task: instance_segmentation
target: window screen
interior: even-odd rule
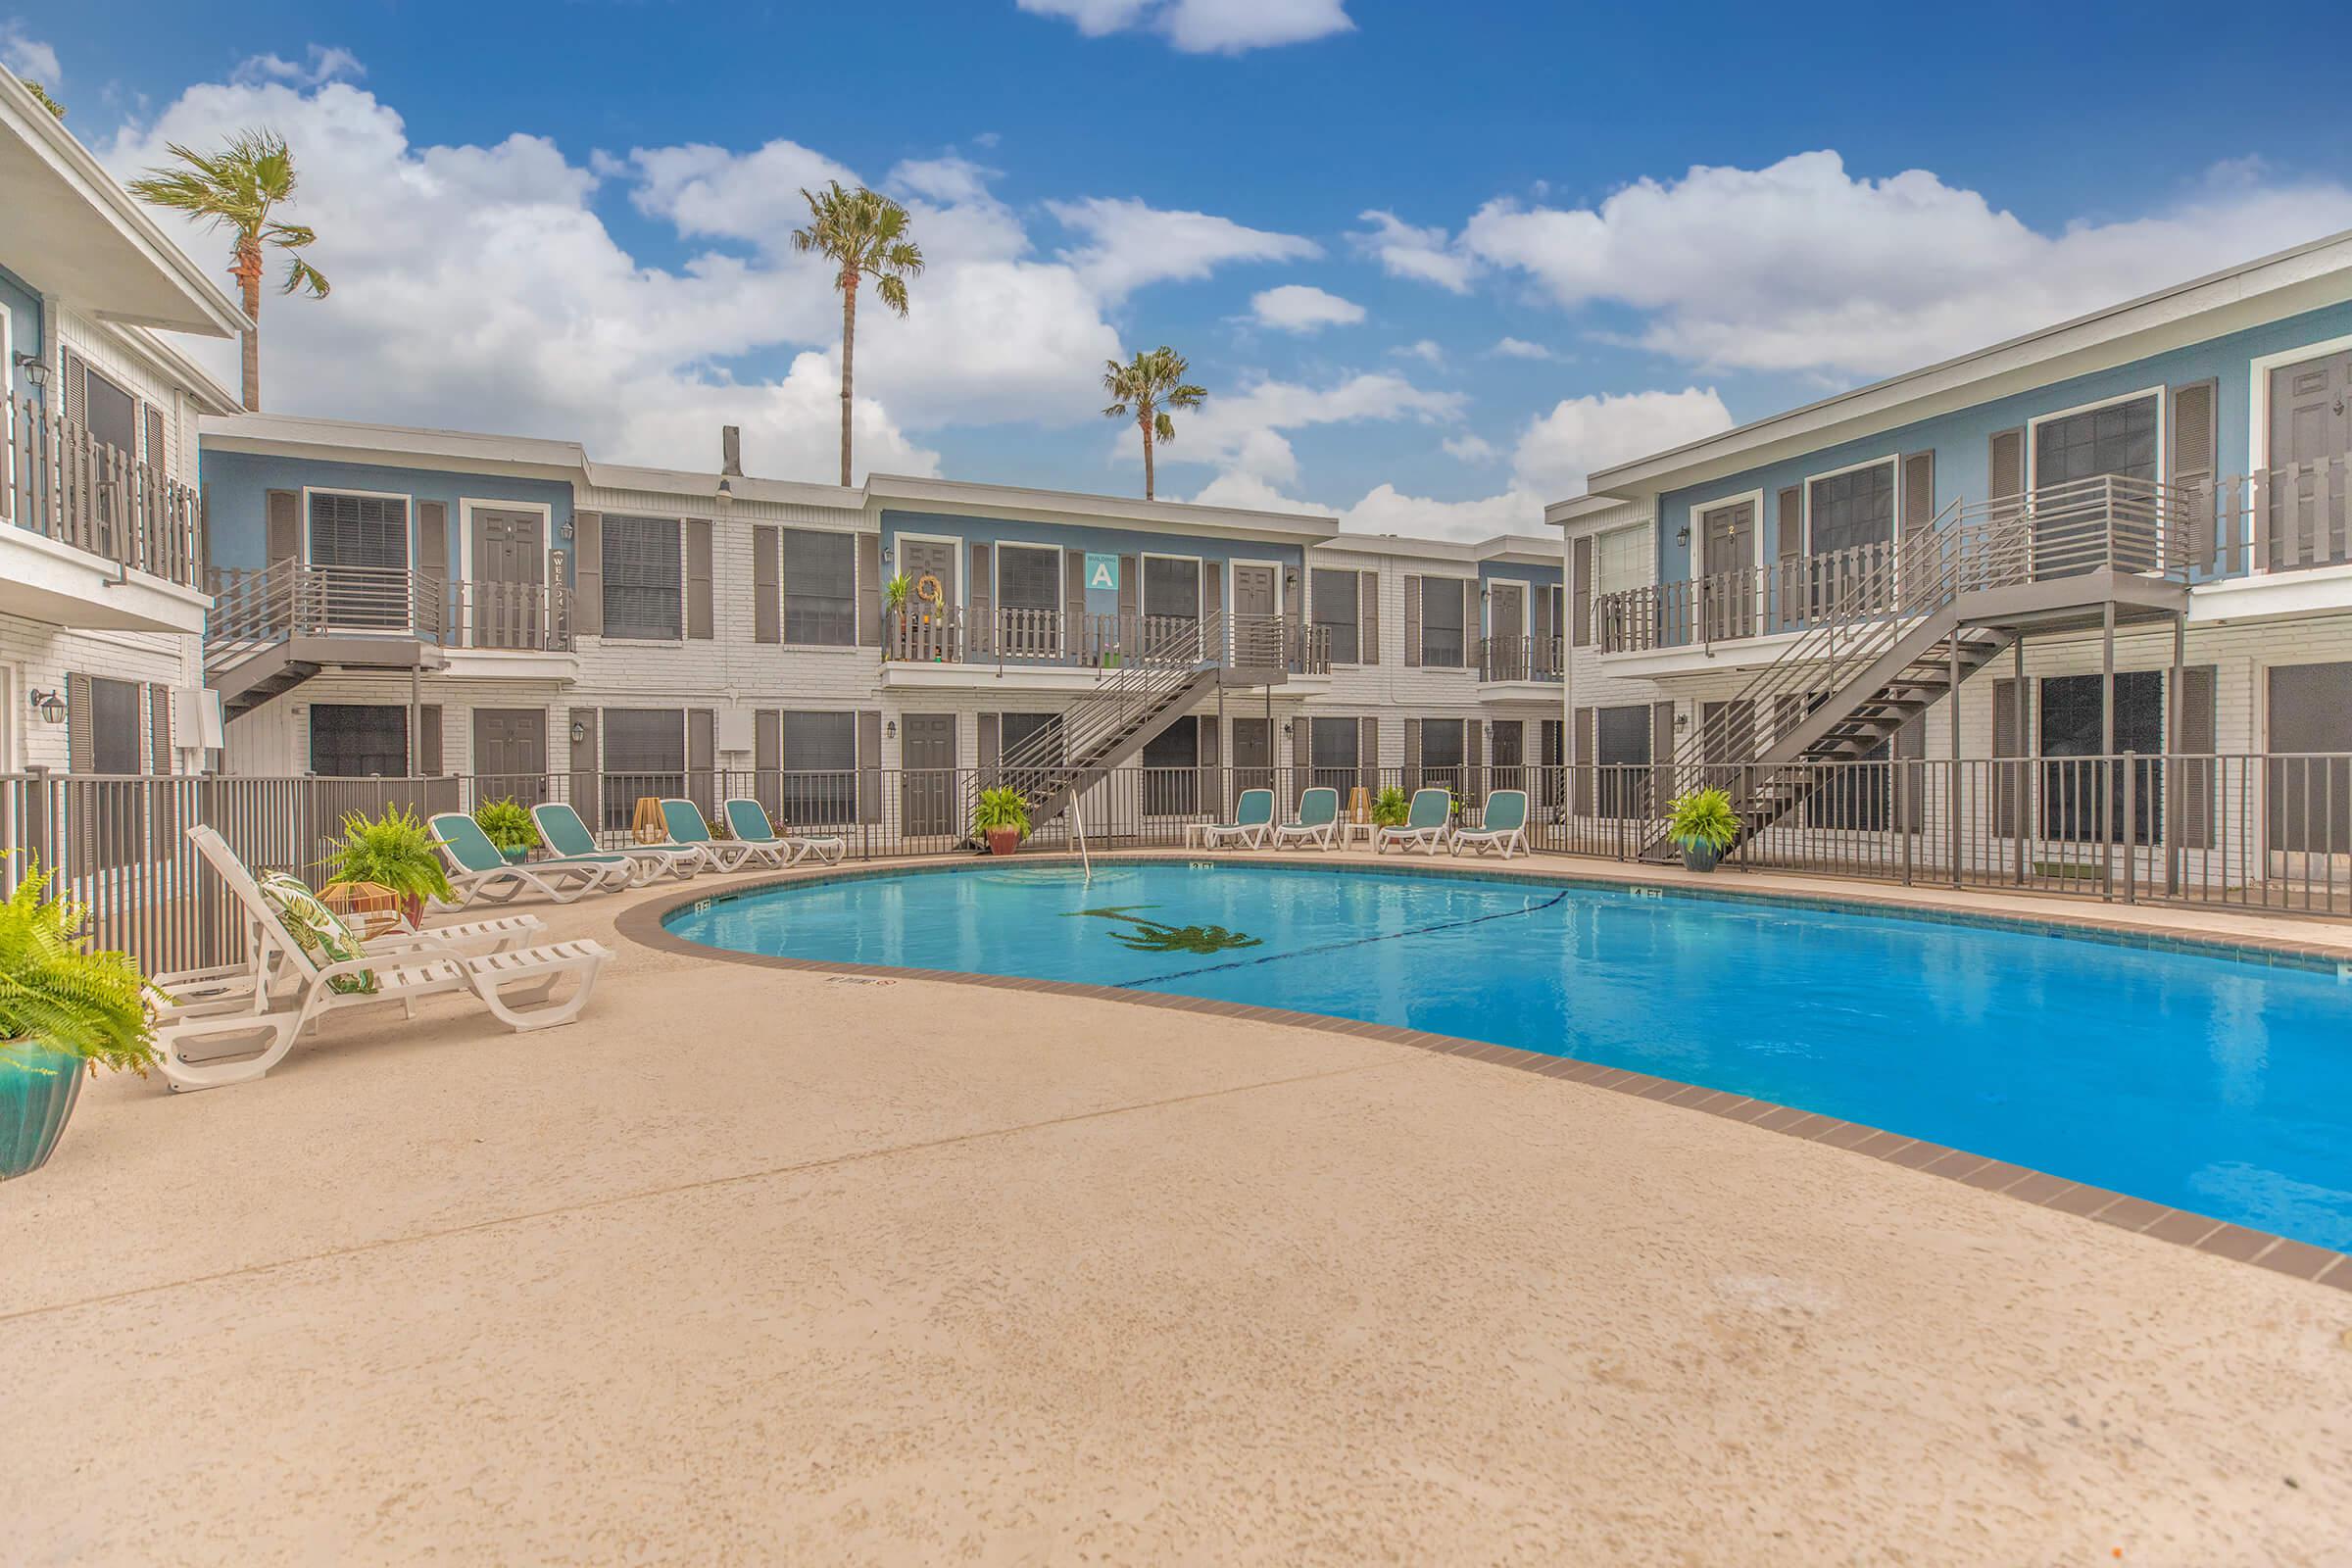
[[[1425,666],[1459,667],[1464,663],[1464,589],[1459,579],[1427,577],[1422,579],[1422,662]]]
[[[1196,809],[1198,795],[1199,730],[1195,720],[1182,717],[1146,744],[1142,754],[1144,808],[1148,814],[1188,814]]]
[[[997,567],[1000,604],[1003,609],[1051,612],[1060,610],[1059,550],[1049,548],[1006,545],[1000,548]]]
[[[2276,755],[2265,764],[2269,777],[2269,829],[2272,849],[2340,855],[2352,851],[2352,764],[2339,756]],[[2352,662],[2274,666],[2267,671],[2269,752],[2276,754],[2341,754],[2352,750]]]
[[[686,756],[684,713],[678,710],[604,709],[605,829],[623,832],[633,825],[636,802],[643,797],[665,798],[683,796]]]
[[[1823,555],[1857,547],[1890,542],[1893,535],[1895,483],[1895,468],[1892,461],[1809,481],[1807,501],[1810,554]]]
[[[2155,480],[2159,400],[2153,396],[2042,422],[2035,427],[2035,488],[2041,488],[2109,474]]]
[[[1152,557],[1143,561],[1143,613],[1148,616],[1195,619],[1199,618],[1200,596],[1200,569],[1198,561]]]
[[[1052,713],[1007,713],[1001,714],[1001,755],[1005,758],[1016,757],[1045,763],[1057,763],[1062,760],[1061,715]],[[1034,760],[1028,754],[1032,746],[1038,749]]]
[[[315,492],[310,495],[309,523],[310,564],[319,566],[404,570],[409,565],[407,499]]]
[[[93,441],[118,449],[127,457],[136,457],[137,402],[131,394],[92,369],[86,373],[85,426]]]
[[[782,533],[785,641],[793,645],[852,646],[856,639],[856,582],[855,540],[851,534],[786,528]]]
[[[678,640],[682,633],[682,574],[680,523],[675,519],[606,515],[602,530],[604,636],[611,639]]]
[[[408,775],[407,737],[407,709],[393,705],[314,704],[310,708],[311,772],[323,777],[404,777]]]
[[[1436,784],[1458,784],[1458,772],[1464,760],[1464,721],[1457,719],[1424,719],[1421,725],[1421,759],[1425,772],[1441,772],[1445,775],[1429,780]]]
[[[1330,661],[1340,663],[1360,662],[1359,616],[1360,573],[1351,569],[1316,568],[1311,573],[1312,624],[1328,635]]]
[[[1310,785],[1340,789],[1344,795],[1359,783],[1360,722],[1354,717],[1315,717],[1310,721],[1309,740]]]
[[[2097,674],[2044,678],[2040,688],[2040,748],[2044,760],[2044,834],[2051,839],[2093,840],[2122,820],[2123,769],[2062,760],[2100,757],[2103,731],[2102,679]],[[2161,756],[2164,748],[2163,674],[2159,671],[2132,671],[2115,675],[2116,710],[2114,736],[2115,752]],[[2161,792],[2148,790],[2149,776],[2143,764],[2134,794],[2138,836],[2144,841],[2160,821]]]
[[[857,819],[857,794],[855,714],[851,712],[785,711],[782,715],[782,739],[786,772],[783,782],[786,808],[795,823],[844,823]]]
[[[141,772],[139,685],[133,682],[92,676],[89,682],[92,734],[91,769],[103,775],[135,775]]]
[[[1594,535],[1592,554],[1593,592],[1598,596],[1647,586],[1651,577],[1649,546],[1650,534],[1646,525],[1613,529]]]
[[[1651,712],[1645,705],[1598,708],[1595,716],[1595,760],[1599,768],[1597,798],[1601,814],[1611,816],[1636,816],[1647,814],[1648,776],[1645,769],[1651,759]]]

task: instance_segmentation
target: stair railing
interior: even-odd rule
[[[1201,668],[1220,662],[1225,634],[1221,611],[1196,621],[1153,617],[1142,623],[1135,648],[1123,651],[1120,666],[1061,713],[1059,725],[1043,728],[1000,759],[1000,768],[1008,782],[1016,780],[1032,785],[1041,799],[1097,766],[1099,754],[1119,741],[1149,710],[1193,678]]]

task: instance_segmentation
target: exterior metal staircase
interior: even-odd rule
[[[2186,607],[2194,498],[2151,482],[2106,475],[1965,508],[1955,499],[1928,528],[1911,532],[1871,570],[1824,581],[1809,612],[1813,624],[1740,692],[1694,728],[1660,774],[1661,797],[1642,844],[1645,858],[1671,859],[1664,807],[1685,788],[1726,787],[1746,836],[1758,834],[1803,805],[1820,787],[1826,771],[1806,764],[1862,760],[2029,633],[2179,614]]]
[[[1261,687],[1285,683],[1288,672],[1279,657],[1260,668],[1248,646],[1239,651],[1248,663],[1228,660],[1226,617],[1218,612],[1198,621],[1156,622],[1144,634],[1139,649],[1095,689],[1063,710],[1058,724],[1042,729],[999,760],[1000,778],[1031,802],[1032,829],[1043,827],[1113,767],[1133,757],[1219,683]]]
[[[438,604],[424,602],[435,590],[435,581],[406,570],[309,566],[288,559],[264,569],[216,571],[204,650],[206,680],[220,696],[225,719],[235,719],[285,694],[330,666],[405,671],[442,669],[448,662],[440,648],[417,629],[438,613]]]

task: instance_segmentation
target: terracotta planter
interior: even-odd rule
[[[77,1101],[87,1069],[77,1056],[31,1042],[0,1046],[0,1181],[22,1176],[40,1168],[53,1152]]]
[[[989,851],[993,856],[1009,856],[1017,853],[1021,842],[1021,832],[1015,827],[1004,826],[988,828],[986,835]]]

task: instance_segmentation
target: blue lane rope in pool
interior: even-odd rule
[[[1540,903],[1532,903],[1517,910],[1501,911],[1290,951],[1117,983],[1112,989],[1132,989],[1217,972],[1334,953],[1375,944],[1468,927],[1495,921],[1520,918],[1557,906],[1571,896],[1569,891],[1563,891]]]

